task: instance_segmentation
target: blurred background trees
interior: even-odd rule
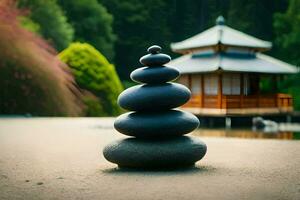
[[[91,44],[95,47],[102,53],[110,60],[113,60],[114,56],[114,44],[116,37],[114,33],[112,28],[113,20],[113,16],[109,13],[105,7],[96,0],[58,0],[59,5],[61,6],[65,13],[69,21],[75,30],[74,39],[76,41],[86,42]]]
[[[285,12],[281,13],[274,13],[274,30],[276,35],[274,44],[276,48],[276,56],[286,61],[294,64],[298,66],[300,65],[300,53],[299,49],[300,45],[300,0],[290,0],[289,6]]]
[[[132,70],[140,66],[137,59],[145,53],[145,47],[154,44],[160,44],[166,53],[170,54],[174,57],[178,56],[170,51],[169,46],[171,42],[177,42],[196,34],[214,25],[216,17],[220,15],[224,16],[228,25],[259,38],[273,42],[274,46],[273,50],[269,53],[278,58],[299,66],[300,62],[300,57],[298,49],[300,44],[300,16],[300,0],[171,0],[70,0],[1,0],[1,6],[15,3],[21,12],[17,18],[20,25],[18,31],[25,29],[42,38],[55,48],[56,52],[51,50],[52,57],[65,49],[68,54],[64,59],[61,52],[60,56],[72,69],[72,73],[82,94],[85,107],[84,115],[94,116],[105,115],[114,115],[121,111],[116,109],[114,100],[122,87],[119,82],[118,75],[125,86],[129,85],[129,75]],[[288,89],[295,95],[300,77],[296,74],[280,84],[283,91]],[[84,55],[83,62],[79,66],[71,64],[69,61]],[[13,53],[21,51],[11,44],[6,51]],[[3,34],[13,34],[3,30],[0,40],[1,46],[5,43]],[[87,74],[82,77],[90,77],[83,81],[77,76],[80,71]],[[12,57],[6,56],[14,63],[20,62]],[[23,45],[24,54],[17,54],[25,56],[27,45]],[[300,105],[300,98],[296,97],[296,104]],[[86,53],[74,53],[79,49]],[[93,86],[107,88],[99,90]],[[115,74],[113,65],[116,66],[117,75]],[[72,42],[80,42],[89,44],[81,44]],[[93,59],[93,55],[100,60]],[[95,73],[102,73],[96,77]],[[24,64],[19,63],[18,67]],[[36,56],[40,55],[37,51]]]
[[[276,57],[298,66],[300,65],[300,53],[299,49],[300,45],[300,0],[290,0],[289,5],[286,11],[282,13],[274,13],[274,24],[275,36],[276,34],[274,45],[275,43],[275,49],[274,53]],[[286,92],[293,95],[294,99],[294,105],[296,109],[300,110],[300,87],[299,89],[300,73],[290,76],[284,81],[279,84],[281,91]]]

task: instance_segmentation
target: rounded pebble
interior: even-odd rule
[[[171,57],[170,56],[165,54],[160,53],[158,54],[148,54],[140,58],[140,63],[146,66],[159,66],[163,65],[167,63],[171,60]]]
[[[186,134],[196,129],[199,125],[199,121],[197,117],[190,113],[178,110],[171,110],[163,112],[145,113],[136,112],[126,113],[117,117],[114,123],[114,126],[116,130],[125,135],[138,137],[143,138],[158,138],[180,136]]]
[[[191,137],[181,136],[182,137],[171,138],[167,140],[147,140],[135,138],[131,138],[123,139],[116,141],[110,144],[104,148],[103,153],[104,157],[109,161],[116,164],[120,167],[129,168],[159,168],[157,169],[170,168],[192,166],[206,154],[207,148],[205,144],[200,140],[196,138]]]
[[[153,85],[138,85],[127,89],[120,94],[118,98],[118,104],[123,108],[132,111],[145,111],[168,110],[182,105],[188,101],[191,95],[189,89],[184,86],[180,84],[174,83],[163,83],[165,84]]]
[[[164,83],[175,80],[179,75],[179,71],[175,69],[170,67],[166,67],[162,66],[163,67],[145,67],[137,69],[132,72],[130,76],[133,81],[140,83],[155,84],[160,83]]]
[[[162,48],[161,47],[157,45],[154,45],[150,47],[146,50],[150,53],[153,54],[161,53],[160,52]]]

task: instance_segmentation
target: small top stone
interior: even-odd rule
[[[150,53],[140,58],[140,63],[146,66],[151,66],[149,67],[157,66],[161,66],[167,63],[171,60],[171,57],[168,55],[161,53],[160,54],[161,48],[162,47],[155,45],[154,45],[150,47],[146,50]]]
[[[161,47],[157,45],[154,45],[152,46],[147,49],[148,52],[152,54],[156,54],[160,53],[162,48]]]

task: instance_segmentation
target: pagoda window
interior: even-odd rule
[[[208,74],[204,76],[204,87],[205,85],[204,93],[207,95],[217,95],[218,93],[218,75],[216,74]]]
[[[192,75],[191,78],[191,91],[193,95],[200,95],[201,93],[201,75],[197,74],[196,75]]]
[[[189,88],[189,79],[188,75],[183,75],[178,79],[178,83],[182,84]]]
[[[222,79],[222,90],[224,95],[240,95],[240,74],[223,74]]]
[[[228,47],[226,50],[227,53],[234,54],[239,54],[250,55],[254,55],[254,54],[253,50],[246,48],[229,47]]]

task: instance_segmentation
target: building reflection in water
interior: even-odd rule
[[[300,133],[298,132],[287,132],[289,131],[272,133],[269,132],[257,131],[249,129],[208,129],[200,128],[191,133],[195,136],[216,137],[225,137],[246,138],[267,139],[273,139],[294,140],[300,140]]]

